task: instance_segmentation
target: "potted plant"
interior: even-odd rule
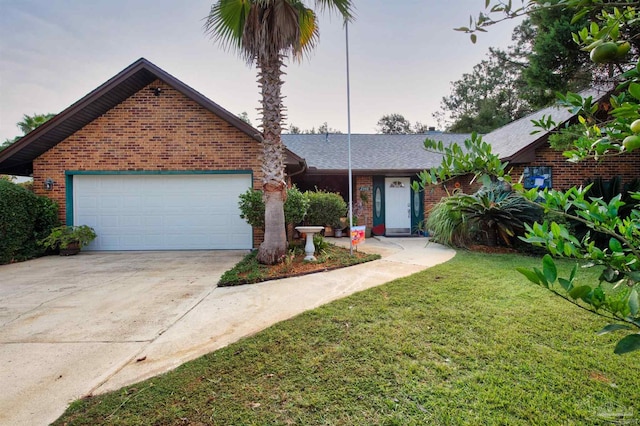
[[[424,220],[420,220],[414,227],[414,233],[420,236],[428,237],[429,233],[427,229],[426,221]]]
[[[63,225],[59,227],[53,228],[50,234],[40,242],[44,247],[55,250],[58,249],[61,255],[65,256],[77,254],[81,249],[95,239],[97,236],[94,229],[86,225],[74,226]]]
[[[345,217],[341,217],[334,227],[334,233],[335,237],[339,238],[343,237],[343,230],[348,227],[347,226],[347,218]]]

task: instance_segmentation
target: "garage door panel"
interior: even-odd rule
[[[98,238],[86,249],[101,250],[245,249],[252,248],[252,231],[250,226],[239,217],[238,196],[251,186],[250,174],[216,175],[74,175],[73,211],[75,224],[86,224],[95,228]]]

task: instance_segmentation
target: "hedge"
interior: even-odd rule
[[[9,181],[0,179],[0,264],[29,259],[44,254],[45,250],[38,242],[49,234],[52,228],[59,225],[57,214],[57,205],[46,197],[38,196],[26,189]]]

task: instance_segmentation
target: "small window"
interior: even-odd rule
[[[374,201],[375,207],[375,215],[376,217],[380,217],[381,213],[382,201],[381,191],[380,187],[377,187],[375,191]]]
[[[394,181],[390,184],[390,188],[404,188],[405,186],[403,182],[399,181]]]
[[[547,166],[539,166],[537,167],[525,167],[523,175],[524,184],[524,188],[527,189],[536,188],[540,189],[551,188],[552,186],[552,172],[551,167]]]

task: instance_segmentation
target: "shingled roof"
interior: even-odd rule
[[[383,174],[406,173],[415,173],[439,165],[443,155],[426,151],[423,144],[424,140],[428,138],[440,141],[447,145],[456,142],[461,145],[471,135],[465,134],[456,134],[437,132],[430,132],[426,134],[406,134],[398,135],[376,134],[351,134],[352,171],[357,174],[374,173]],[[336,174],[348,171],[348,142],[346,134],[335,134],[283,134],[282,139],[287,148],[306,160],[308,174]]]
[[[483,140],[490,144],[493,152],[499,155],[502,160],[514,163],[519,163],[532,161],[536,150],[542,144],[547,143],[548,132],[543,131],[533,134],[535,130],[540,130],[533,125],[532,120],[538,121],[545,117],[551,117],[559,127],[572,120],[576,115],[565,107],[551,106],[540,110],[497,129],[483,136]],[[612,92],[604,88],[592,88],[579,93],[583,98],[592,97],[593,102],[599,102]]]

